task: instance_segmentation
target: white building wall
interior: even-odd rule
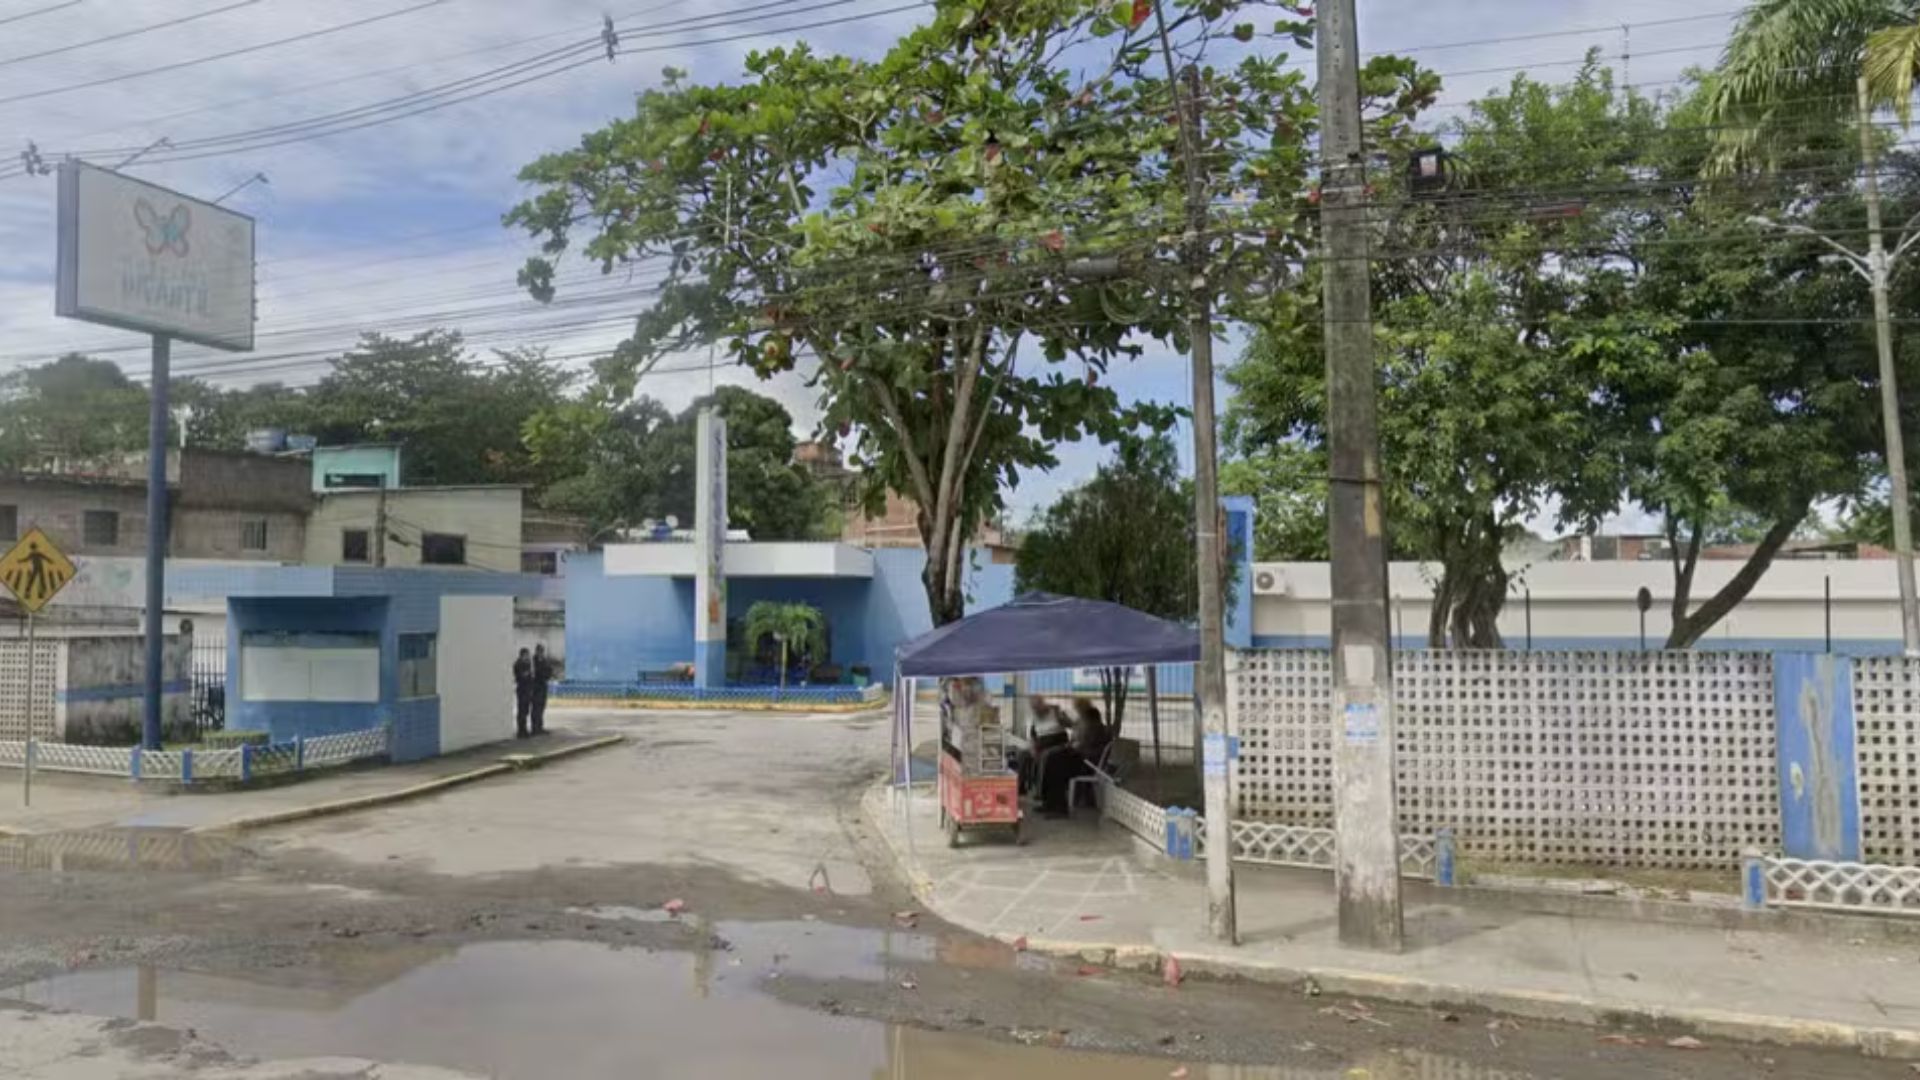
[[[441,623],[436,647],[442,754],[510,737],[513,730],[513,694],[511,667],[515,652],[512,597],[480,596],[442,596]]]
[[[1829,588],[1834,648],[1867,652],[1897,648],[1900,632],[1895,564],[1889,560],[1840,561],[1787,560],[1774,563],[1747,598],[1709,632],[1702,644],[1723,648],[1768,647],[1798,643],[1817,649],[1825,643]],[[1535,647],[1637,646],[1640,621],[1635,601],[1638,590],[1646,586],[1655,601],[1645,620],[1648,644],[1657,648],[1669,632],[1673,579],[1669,563],[1650,562],[1555,562],[1538,564],[1516,574],[1500,622],[1501,633],[1512,648],[1526,645],[1528,594]],[[1330,632],[1330,576],[1325,563],[1261,563],[1255,565],[1254,644],[1273,647],[1326,645]],[[1437,564],[1395,563],[1389,569],[1393,627],[1403,647],[1418,647],[1425,642],[1434,581],[1440,576]],[[1739,571],[1742,562],[1702,561],[1697,569],[1690,600],[1696,609]]]

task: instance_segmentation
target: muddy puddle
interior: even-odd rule
[[[1525,1072],[1495,1071],[1406,1051],[1389,1051],[1321,1066],[1230,1066],[1085,1052],[1045,1044],[1027,1045],[894,1025],[787,1004],[774,995],[781,978],[875,982],[911,993],[913,972],[932,962],[961,968],[1028,967],[1046,963],[991,943],[952,942],[922,933],[863,930],[813,922],[705,923],[689,920],[688,929],[706,940],[704,949],[660,951],[570,941],[481,943],[330,950],[310,965],[234,974],[139,967],[76,972],[0,991],[0,998],[65,1010],[146,1020],[195,1031],[237,1053],[267,1058],[349,1055],[385,1062],[433,1065],[506,1080],[570,1080],[653,1077],[933,1080],[1145,1080],[1181,1076],[1219,1080],[1385,1080],[1440,1075],[1467,1080],[1528,1080]],[[594,917],[654,921],[659,916],[635,909],[593,909]]]

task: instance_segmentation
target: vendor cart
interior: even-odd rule
[[[942,743],[938,775],[941,826],[951,847],[958,846],[963,831],[987,829],[1009,834],[1016,843],[1023,842],[1017,774],[1008,766],[1006,733],[997,708],[987,698],[982,682],[976,678],[957,678],[943,681],[940,706]]]

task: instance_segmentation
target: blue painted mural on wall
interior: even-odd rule
[[[1785,652],[1774,654],[1774,692],[1784,851],[1792,858],[1857,861],[1861,856],[1860,817],[1851,662],[1831,655]]]

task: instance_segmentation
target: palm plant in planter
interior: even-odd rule
[[[745,621],[745,634],[755,647],[766,637],[773,637],[780,645],[779,679],[781,688],[785,688],[791,653],[796,649],[816,659],[825,653],[825,618],[818,609],[806,603],[792,602],[758,601],[749,608]]]

